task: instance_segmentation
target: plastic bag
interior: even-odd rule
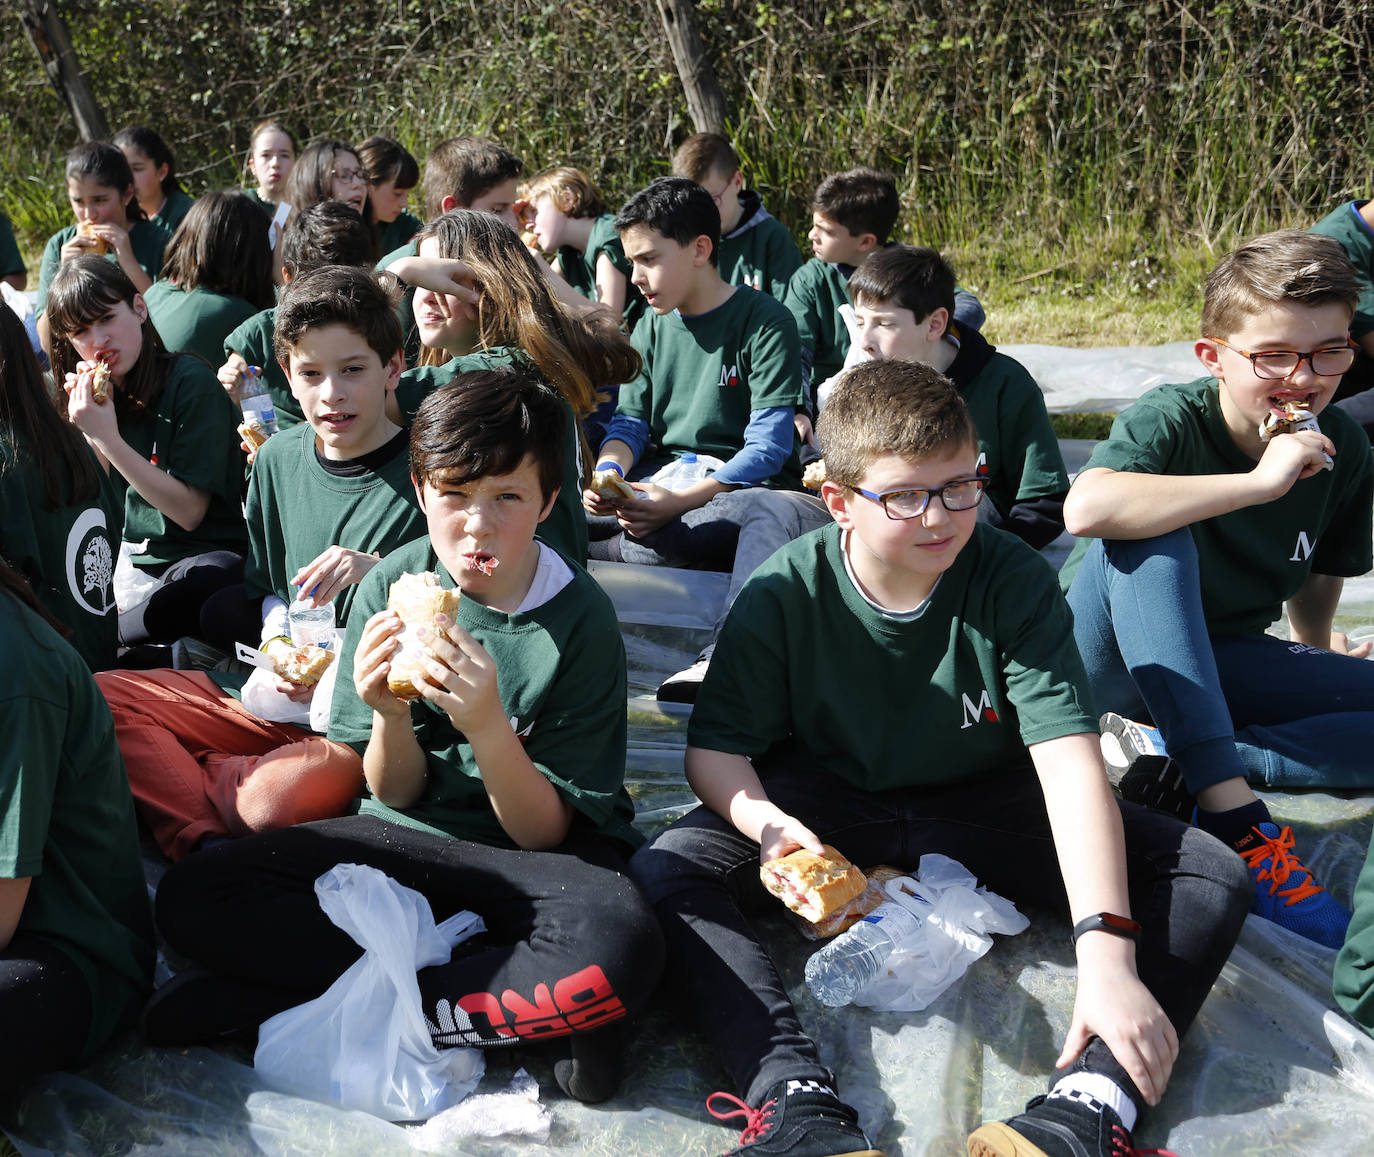
[[[882,1011],[918,1011],[924,1009],[965,973],[970,965],[992,946],[991,932],[1012,936],[1024,930],[1030,923],[1011,902],[977,885],[977,879],[960,863],[942,854],[923,855],[918,866],[919,893],[934,903],[921,928],[923,934],[915,945],[891,953],[876,978],[858,993],[853,1003]],[[914,884],[908,877],[898,877],[885,884],[889,898],[904,904],[903,883]]]
[[[328,731],[334,688],[340,665],[338,657],[342,654],[343,632],[336,628],[331,634],[331,640],[327,645],[337,657],[325,670],[308,702],[298,702],[276,689],[276,673],[255,666],[241,687],[241,701],[245,709],[259,718],[308,728],[321,735]]]
[[[458,1103],[477,1086],[485,1069],[479,1049],[436,1049],[421,1007],[416,970],[448,961],[454,946],[486,928],[477,914],[462,911],[436,927],[426,898],[371,867],[342,863],[321,876],[314,886],[325,914],[365,950],[322,996],[272,1017],[261,1026],[254,1064],[265,1080],[285,1091],[396,1121],[425,1119]]]

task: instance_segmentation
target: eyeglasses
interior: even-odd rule
[[[359,168],[341,170],[337,169],[331,170],[331,176],[345,183],[365,183],[367,178],[365,173]]]
[[[857,493],[882,506],[887,517],[894,520],[909,520],[923,515],[933,497],[938,496],[945,509],[952,512],[967,510],[976,507],[982,500],[986,477],[975,477],[952,480],[939,487],[928,489],[906,489],[877,493],[857,487],[850,487]]]
[[[713,192],[703,184],[703,186],[719,209],[722,205],[723,199],[726,193],[730,190],[731,186],[734,182],[734,174],[730,178],[719,192]]]
[[[1307,361],[1314,375],[1328,377],[1344,374],[1354,363],[1357,347],[1353,341],[1347,340],[1347,344],[1303,352],[1288,350],[1272,350],[1253,352],[1231,345],[1222,338],[1208,338],[1250,360],[1256,377],[1271,380],[1284,380],[1295,374],[1303,361]]]

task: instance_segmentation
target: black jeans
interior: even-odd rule
[[[5,1096],[41,1074],[70,1066],[82,1056],[91,1027],[92,1009],[90,989],[79,969],[69,956],[43,938],[19,932],[0,955],[0,1023],[3,1027],[3,1041],[0,1045],[0,1097]]]
[[[775,903],[759,883],[759,847],[706,807],[699,807],[666,830],[632,859],[630,869],[663,924],[675,981],[691,1001],[693,1014],[715,1041],[730,1077],[753,1106],[776,1081],[789,1078],[831,1080],[794,1010],[776,970],[747,921],[745,914]],[[923,854],[939,852],[958,860],[986,886],[1009,899],[1068,910],[1038,779],[1030,769],[976,783],[867,792],[817,770],[804,759],[760,761],[759,774],[770,800],[860,865],[888,864],[914,870]],[[1144,928],[1137,950],[1137,971],[1181,1036],[1191,1023],[1239,935],[1254,889],[1236,853],[1204,833],[1159,812],[1122,803],[1131,909]],[[1141,1101],[1133,1083],[1097,1037],[1073,1065],[1106,1074]]]
[[[466,908],[481,914],[488,930],[460,945],[449,962],[419,971],[422,1005],[438,1047],[519,1044],[596,1029],[640,1011],[653,991],[663,966],[663,945],[657,924],[634,885],[620,871],[624,862],[616,848],[602,838],[574,833],[555,853],[496,848],[428,833],[370,816],[351,816],[304,824],[215,846],[181,860],[163,878],[156,899],[157,924],[168,943],[187,957],[234,982],[223,989],[239,1007],[224,1011],[223,1028],[252,1028],[271,1015],[320,995],[361,953],[356,943],[325,916],[313,889],[316,878],[340,863],[369,864],[428,898],[437,923]]]
[[[245,559],[232,551],[222,550],[204,553],[161,566],[143,568],[162,582],[146,599],[122,612],[119,617],[119,642],[125,646],[146,643],[171,643],[184,636],[200,637],[201,608],[208,598],[220,589],[243,580]]]

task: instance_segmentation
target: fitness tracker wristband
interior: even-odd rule
[[[1072,941],[1075,945],[1081,936],[1090,931],[1098,930],[1137,942],[1143,927],[1134,920],[1108,912],[1103,912],[1086,917],[1075,925],[1072,932]]]

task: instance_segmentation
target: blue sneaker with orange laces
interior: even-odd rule
[[[1249,868],[1256,887],[1251,909],[1253,913],[1327,947],[1340,948],[1352,914],[1321,886],[1293,852],[1294,838],[1291,827],[1264,822],[1257,825],[1240,841],[1233,845]]]

